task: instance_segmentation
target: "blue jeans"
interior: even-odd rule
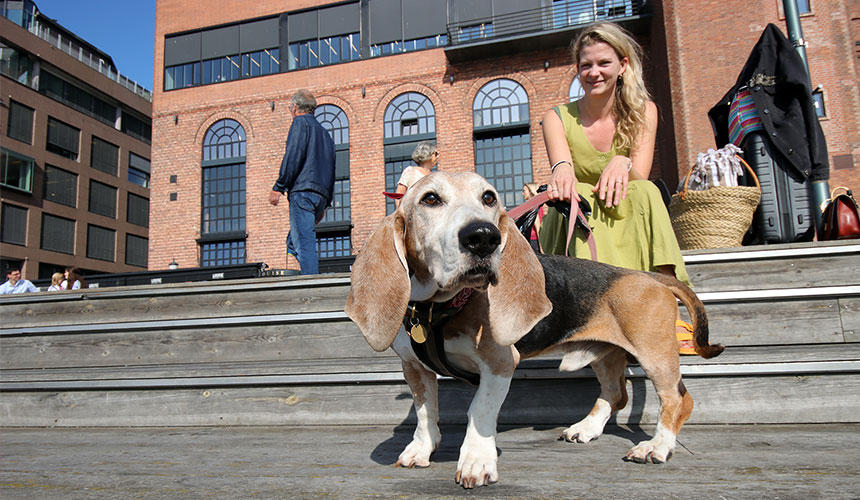
[[[289,194],[290,217],[290,230],[287,236],[287,253],[294,255],[297,259],[301,268],[301,274],[319,274],[319,261],[316,246],[316,238],[315,225],[317,220],[321,218],[327,204],[326,200],[318,193],[310,191],[297,191]]]

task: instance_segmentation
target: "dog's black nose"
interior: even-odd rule
[[[501,244],[501,236],[499,230],[492,224],[485,222],[473,222],[462,228],[458,234],[459,240],[462,246],[466,248],[471,253],[482,258],[492,253]]]

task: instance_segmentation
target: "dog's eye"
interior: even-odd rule
[[[487,206],[491,207],[495,205],[497,200],[496,195],[491,191],[486,191],[482,196],[482,202]]]
[[[430,206],[435,206],[442,203],[441,199],[436,193],[430,192],[422,196],[421,203]]]

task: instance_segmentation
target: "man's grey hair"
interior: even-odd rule
[[[316,100],[311,92],[302,88],[294,94],[292,98],[292,102],[300,112],[307,113],[314,113],[317,106]]]
[[[412,158],[418,165],[431,159],[433,154],[437,152],[437,147],[435,142],[429,141],[425,141],[418,144],[412,154]]]

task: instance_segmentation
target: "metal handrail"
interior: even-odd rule
[[[567,0],[554,2],[549,6],[487,17],[456,22],[447,24],[447,29],[450,45],[454,46],[536,32],[550,32],[587,24],[599,20],[616,20],[640,16],[645,13],[645,2],[641,0]]]

